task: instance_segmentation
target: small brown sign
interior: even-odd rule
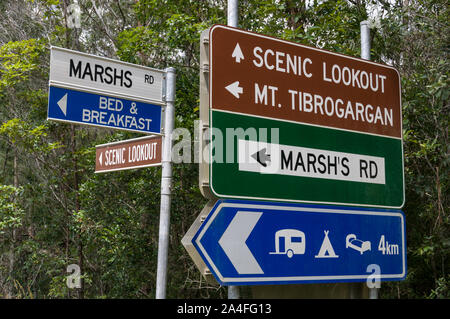
[[[402,138],[400,77],[396,69],[392,67],[303,45],[216,24],[210,32],[210,108],[213,110],[237,113],[291,122],[295,122],[392,137]]]
[[[96,146],[96,173],[113,171],[161,165],[162,140],[162,136],[151,136],[110,143]]]

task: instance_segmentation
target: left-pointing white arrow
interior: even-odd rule
[[[99,161],[100,165],[103,165],[102,161],[102,157],[103,153],[101,152],[99,156]]]
[[[237,213],[223,234],[219,241],[219,244],[239,274],[263,274],[263,271],[248,247],[246,241],[257,223],[263,212],[238,211]]]
[[[236,81],[231,84],[225,87],[227,90],[237,98],[239,99],[241,97],[238,95],[243,93],[243,88],[239,86],[239,81]]]
[[[60,108],[64,115],[66,116],[67,106],[67,99],[68,93],[66,93],[57,103],[57,104]]]

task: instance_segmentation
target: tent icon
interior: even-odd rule
[[[339,256],[335,254],[334,250],[331,244],[330,240],[328,236],[329,230],[325,230],[327,231],[324,231],[325,236],[323,240],[322,245],[319,252],[315,257],[316,258],[338,258]]]

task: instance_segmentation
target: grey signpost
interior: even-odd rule
[[[371,59],[370,54],[371,47],[370,42],[370,30],[369,23],[366,19],[360,23],[360,27],[361,49],[361,58],[368,60],[370,60]],[[375,287],[373,288],[369,288],[369,298],[372,299],[377,299],[378,297],[378,289],[379,288]],[[380,281],[377,282],[378,286],[380,285]]]
[[[228,0],[227,15],[227,22],[228,26],[234,27],[238,27],[238,12],[239,0]],[[239,286],[229,286],[228,289],[228,299],[239,299],[240,296],[239,291]]]
[[[161,164],[162,166],[160,216],[156,292],[156,299],[166,299],[168,243],[170,219],[171,189],[172,169],[171,164],[172,134],[174,123],[175,82],[176,78],[174,68],[168,68],[164,71],[62,48],[51,47],[48,113],[48,119],[57,121],[132,131],[149,134],[163,135]]]
[[[371,48],[370,43],[370,32],[369,23],[366,19],[360,23],[361,51],[361,58],[363,59],[370,60],[370,52]]]
[[[172,133],[174,125],[174,116],[175,112],[174,105],[175,100],[176,74],[174,68],[166,68],[166,100],[165,125],[164,137],[163,144],[162,163],[161,192],[160,215],[159,235],[158,246],[157,279],[156,284],[156,299],[166,299],[167,272],[168,249],[169,241],[170,213],[171,197],[172,164],[171,161],[172,137]]]

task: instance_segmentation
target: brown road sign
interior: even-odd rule
[[[96,173],[147,167],[161,165],[162,140],[161,136],[144,137],[111,143],[96,146]]]
[[[398,72],[392,67],[275,38],[221,25],[215,25],[209,31],[209,41],[202,40],[201,50],[200,103],[200,119],[209,124],[209,144],[203,143],[209,147],[209,165],[200,165],[200,181],[203,193],[209,197],[251,199],[398,208],[404,205],[404,186],[400,76]],[[205,91],[209,93],[209,103],[205,103]],[[202,135],[206,125],[202,123]],[[208,46],[209,57],[205,55]],[[208,73],[209,84],[205,81]]]
[[[216,24],[210,31],[210,109],[214,110],[301,123],[398,138],[402,137],[400,77],[396,69],[388,66],[303,45]]]

